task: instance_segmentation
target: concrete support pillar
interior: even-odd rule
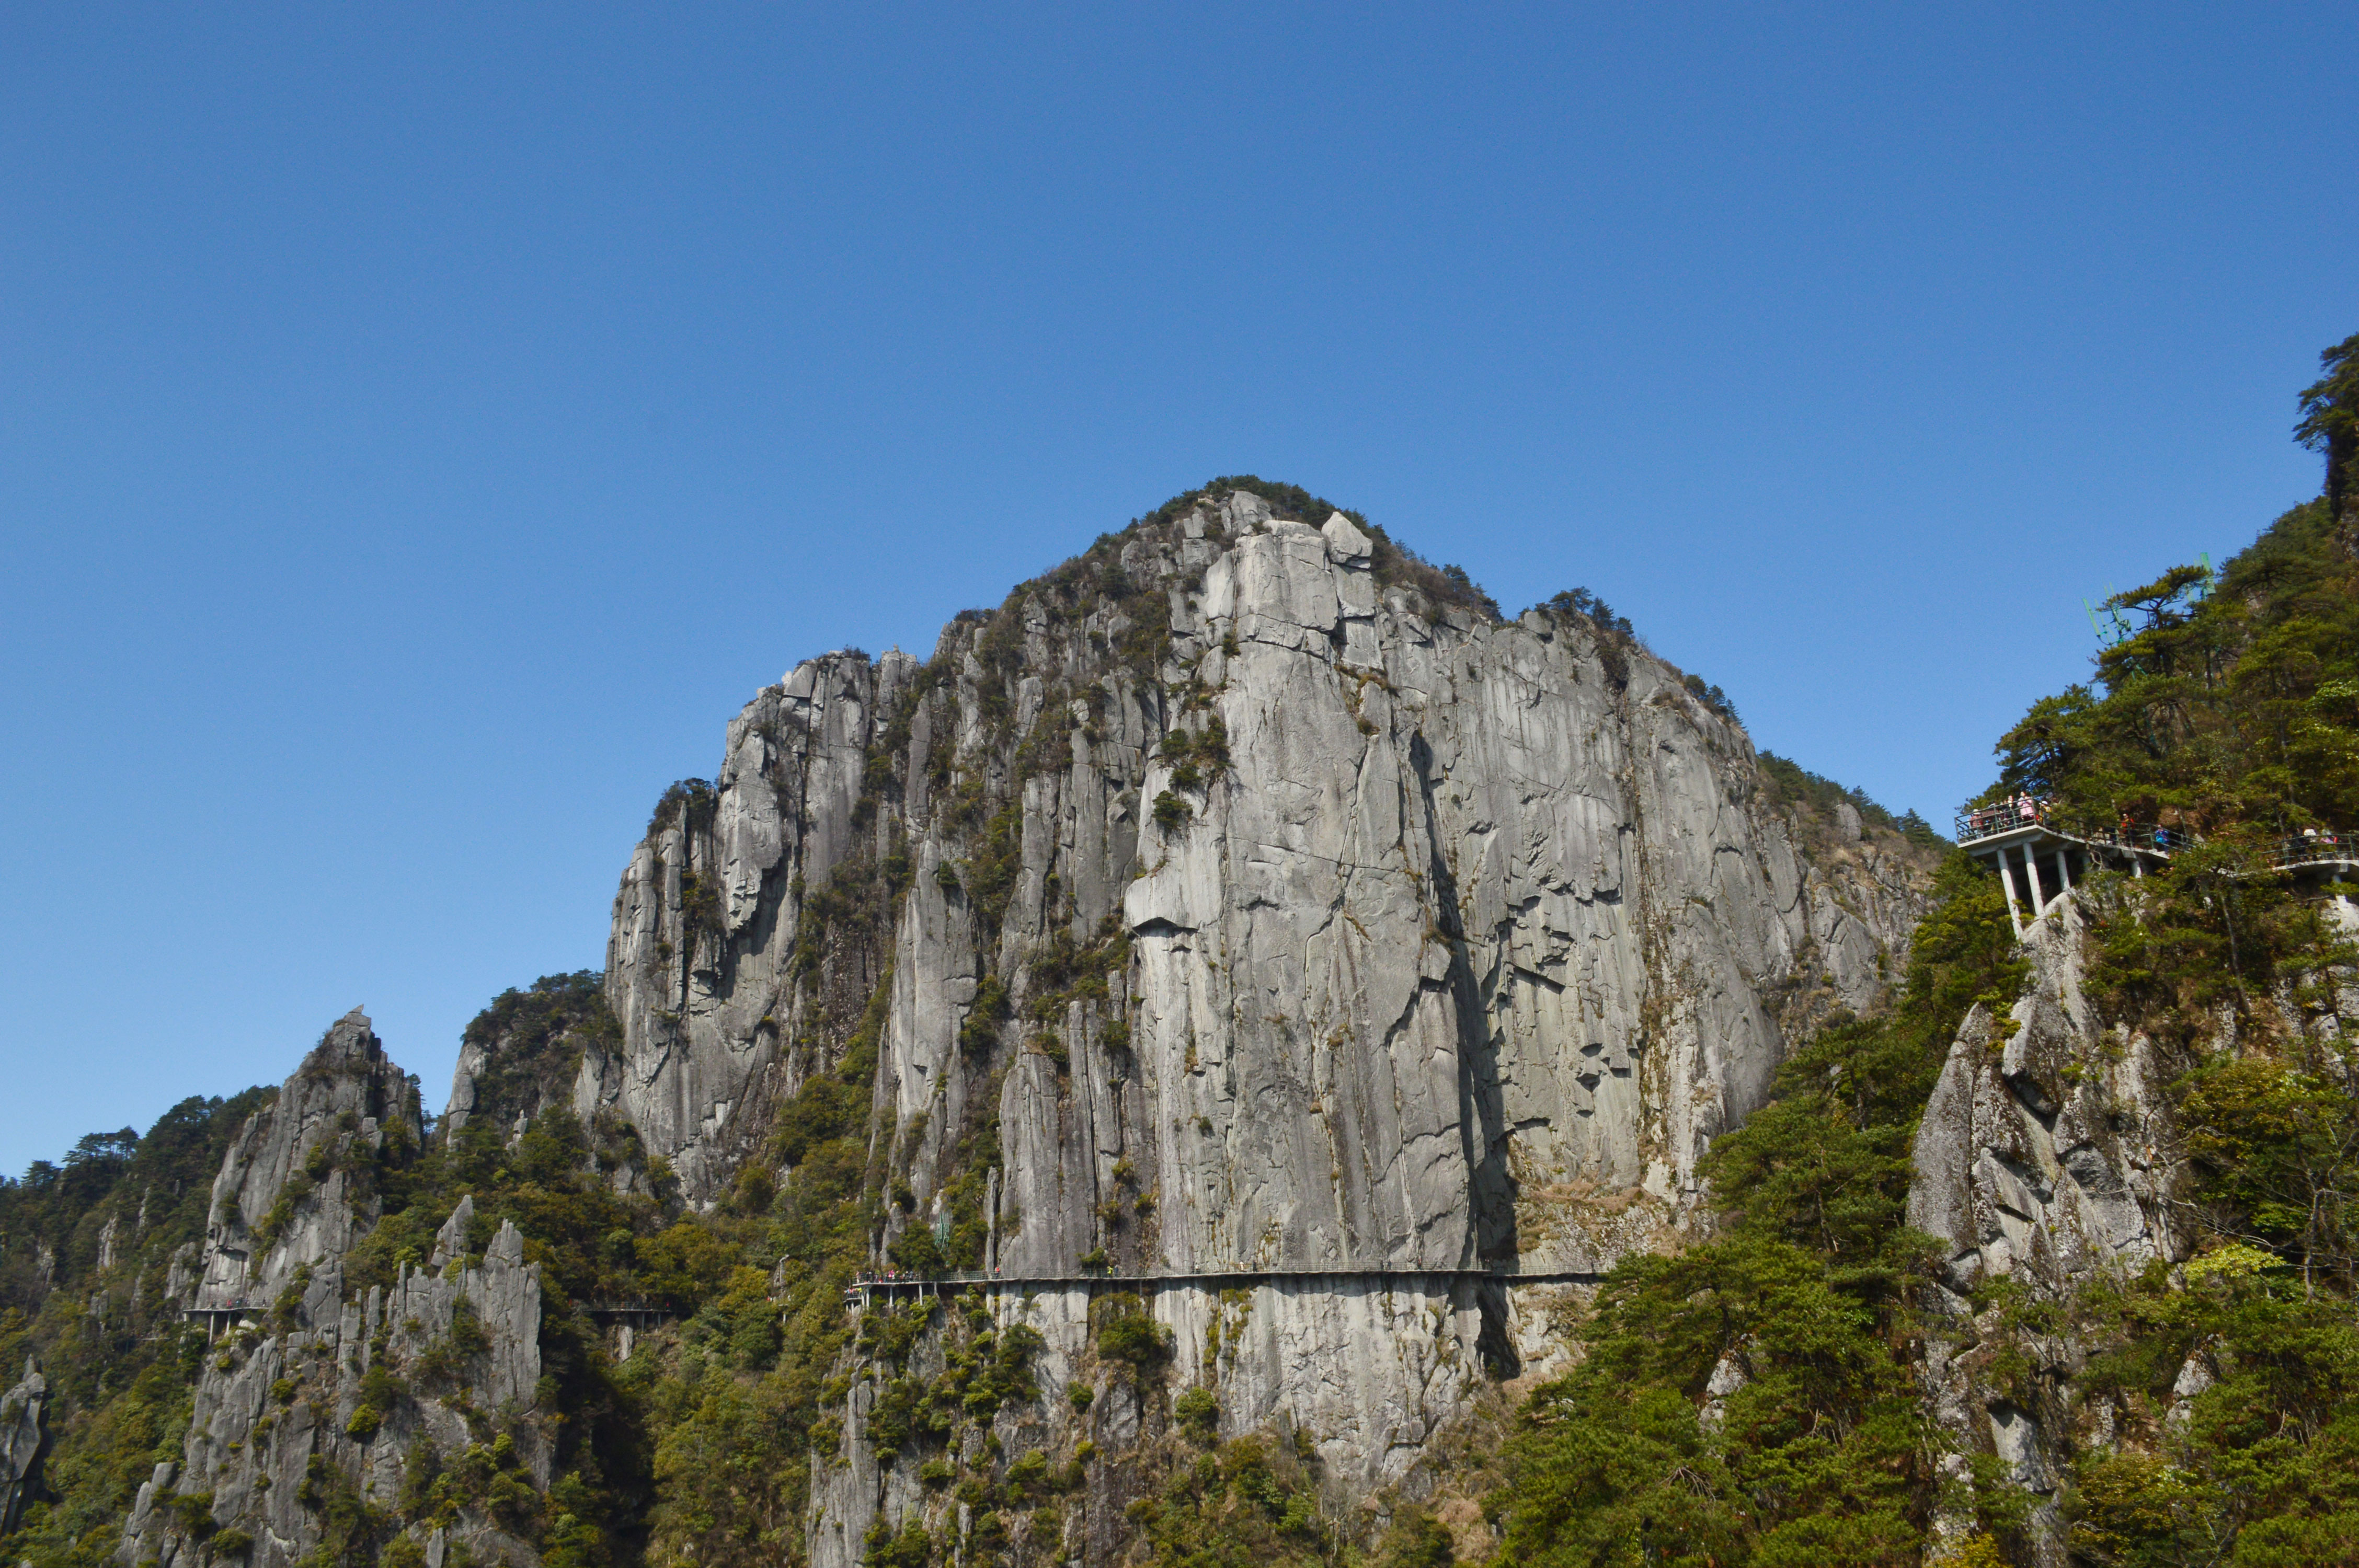
[[[2060,888],[2058,898],[2061,898],[2071,890],[2066,849],[2060,843],[2054,852],[2055,864]]]
[[[1994,861],[2001,880],[2003,896],[2014,936],[2019,941],[2023,934],[2022,925],[2017,913],[2012,872],[2005,851],[2002,848],[1994,853]]]

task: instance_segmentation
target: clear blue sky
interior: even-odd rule
[[[1435,560],[1461,562],[1511,611],[1576,583],[1603,593],[1667,657],[1726,687],[1759,743],[1937,820],[1988,778],[1990,741],[2032,698],[2087,673],[2086,596],[2238,545],[2318,485],[2319,463],[2287,435],[2319,348],[2359,328],[2359,230],[2344,131],[2359,108],[2348,5],[2179,7],[1339,6],[190,6],[0,5],[0,789],[13,843],[0,928],[0,1169],[202,1093],[280,1079],[333,1017],[361,1002],[439,1108],[464,1021],[502,987],[600,962],[614,881],[660,789],[715,767],[724,719],[800,656],[843,644],[929,650],[941,622],[1212,474],[1254,470],[1356,505]]]

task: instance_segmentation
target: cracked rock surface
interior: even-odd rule
[[[378,1215],[375,1199],[353,1192],[343,1154],[381,1146],[388,1119],[400,1119],[413,1141],[421,1132],[404,1075],[388,1060],[364,1013],[357,1008],[335,1023],[282,1087],[276,1100],[249,1118],[234,1142],[216,1181],[193,1305],[211,1310],[271,1306],[301,1270],[339,1260]]]
[[[2180,1262],[2194,1241],[2177,1206],[2185,1182],[2167,1090],[2173,1075],[2149,1037],[2100,1027],[2083,994],[2082,925],[2075,901],[2068,899],[2027,932],[2022,954],[2032,965],[2029,984],[2004,1019],[1981,1003],[1966,1016],[1926,1108],[1913,1148],[1908,1223],[1940,1241],[1946,1260],[1933,1304],[1947,1330],[1929,1339],[1924,1376],[1930,1415],[1949,1441],[1944,1464],[1952,1479],[1963,1479],[1970,1454],[1995,1455],[2007,1477],[2036,1498],[2030,1534],[2040,1563],[2063,1564],[2065,1527],[2055,1500],[2073,1416],[2060,1395],[2023,1406],[2021,1386],[2064,1388],[2086,1358],[2071,1336],[2043,1336],[2022,1348],[2039,1371],[2033,1379],[2007,1379],[1994,1364],[2001,1343],[1996,1313],[1975,1314],[1967,1293],[1985,1279],[2013,1280],[2035,1300],[2062,1303],[2090,1279],[2134,1274],[2152,1261]],[[1951,1534],[1970,1528],[1960,1519],[1945,1521]]]
[[[1453,1271],[1596,1272],[1698,1222],[1697,1159],[1761,1099],[1790,1039],[1833,1010],[1874,1007],[1922,907],[1923,871],[1893,834],[1777,805],[1745,735],[1624,633],[1544,611],[1508,622],[1436,599],[1342,514],[1310,526],[1238,492],[1146,526],[945,630],[930,661],[838,652],[799,665],[731,722],[715,779],[659,814],[617,892],[605,983],[624,1039],[582,1057],[576,1110],[626,1119],[698,1203],[717,1199],[804,1078],[837,1060],[820,1002],[881,1008],[875,1094],[901,1199],[876,1241],[973,1221],[960,1179],[995,1153],[983,1262],[1011,1277],[1066,1280],[1096,1264],[1159,1276],[1249,1270],[1359,1272],[1357,1283],[1253,1285],[1249,1331],[1219,1364],[1225,1422],[1302,1425],[1355,1487],[1399,1476],[1483,1365],[1546,1348],[1538,1314]],[[897,1483],[821,1466],[813,1561],[843,1562]],[[890,865],[894,897],[872,949],[837,936],[846,876]],[[1218,1282],[1152,1291],[1153,1309],[1187,1344],[1219,1309]],[[1100,987],[1071,989],[1057,966],[1127,939]],[[1080,1353],[1048,1331],[1052,1380]],[[846,1413],[847,1452],[860,1453],[858,1397]]]

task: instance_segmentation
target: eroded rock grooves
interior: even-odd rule
[[[1375,543],[1340,514],[1313,527],[1235,492],[1129,535],[944,633],[930,660],[833,654],[799,665],[734,719],[710,796],[690,791],[635,852],[617,897],[606,980],[624,1043],[582,1061],[576,1109],[621,1113],[702,1201],[761,1148],[772,1109],[842,1050],[848,1022],[884,988],[877,1129],[904,1194],[877,1247],[919,1226],[984,1238],[984,1261],[1009,1275],[1070,1275],[1098,1257],[1130,1273],[1359,1267],[1375,1276],[1358,1290],[1257,1288],[1226,1309],[1212,1289],[1152,1292],[1193,1381],[1220,1382],[1223,1427],[1302,1429],[1347,1491],[1399,1478],[1481,1377],[1558,1356],[1539,1294],[1384,1278],[1415,1269],[1598,1270],[1696,1221],[1695,1162],[1712,1138],[1757,1103],[1796,1029],[1832,1008],[1869,1009],[1919,908],[1919,878],[1893,844],[1837,823],[1812,846],[1767,799],[1747,739],[1688,693],[1676,671],[1578,615],[1501,622],[1378,578]],[[864,1463],[855,1391],[843,1462],[820,1463],[813,1562],[848,1563],[880,1509],[890,1522],[923,1499],[913,1478]],[[1086,1303],[1052,1292],[1031,1303],[1052,1387],[1086,1366]],[[1100,991],[1053,1004],[1073,959],[1127,941]],[[1223,1310],[1238,1314],[1217,1364],[1194,1351]],[[1048,1427],[1021,1442],[1070,1443],[1055,1397]],[[894,898],[872,915],[853,907],[876,878]]]
[[[871,1256],[966,1264],[1014,1280],[1117,1271],[1169,1335],[1169,1386],[1144,1391],[1098,1355],[1089,1287],[995,1292],[998,1327],[1030,1326],[1039,1397],[992,1418],[1001,1460],[1098,1453],[1049,1548],[1095,1564],[1127,1551],[1124,1511],[1180,1390],[1215,1389],[1220,1432],[1281,1433],[1341,1509],[1418,1476],[1430,1445],[1490,1381],[1560,1364],[1560,1284],[1517,1286],[1450,1272],[1597,1273],[1634,1249],[1674,1245],[1705,1221],[1695,1166],[1712,1139],[1756,1107],[1788,1046],[1835,1011],[1875,1008],[1924,902],[1924,868],[1896,836],[1776,802],[1745,735],[1622,631],[1546,611],[1505,622],[1452,598],[1345,515],[1293,519],[1242,491],[1162,514],[945,631],[929,659],[841,652],[801,663],[731,721],[716,777],[668,794],[621,879],[603,983],[620,1036],[578,1033],[528,1064],[470,1036],[444,1124],[525,1122],[568,1094],[583,1124],[636,1137],[613,1182],[709,1206],[773,1149],[780,1111],[812,1076],[874,1060],[868,1146],[889,1192]],[[345,1154],[421,1133],[415,1098],[358,1011],[339,1022],[224,1160],[204,1247],[176,1264],[170,1292],[204,1317],[262,1326],[206,1365],[185,1454],[139,1493],[123,1562],[195,1563],[229,1530],[267,1568],[319,1548],[323,1498],[391,1497],[405,1451],[461,1457],[545,1489],[552,1446],[540,1393],[540,1271],[462,1202],[430,1260],[400,1264],[393,1290],[345,1291],[341,1260],[376,1214]],[[855,1563],[876,1526],[955,1528],[912,1453],[883,1453],[868,1431],[884,1380],[853,1356],[831,1444],[814,1454],[804,1549],[820,1568]],[[420,1542],[426,1560],[526,1561],[530,1550],[479,1509]],[[1264,1271],[1239,1289],[1152,1278]],[[939,1365],[949,1346],[929,1336],[910,1365]]]

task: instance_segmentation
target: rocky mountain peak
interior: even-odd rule
[[[1873,1010],[1923,900],[1926,858],[1892,835],[1780,806],[1742,730],[1616,622],[1557,606],[1506,622],[1477,589],[1332,506],[1283,506],[1253,487],[1217,484],[1161,510],[943,631],[929,659],[837,651],[801,663],[730,721],[714,776],[668,791],[621,878],[603,983],[618,1034],[583,1046],[571,1098],[577,1115],[627,1123],[691,1204],[717,1204],[755,1171],[763,1184],[801,1182],[799,1132],[848,1079],[875,1109],[871,1154],[891,1195],[869,1243],[877,1267],[976,1269],[1036,1281],[1050,1378],[1079,1377],[1093,1269],[1159,1279],[1152,1307],[1183,1346],[1204,1344],[1225,1274],[1332,1278],[1330,1286],[1274,1284],[1219,1369],[1236,1431],[1278,1420],[1321,1433],[1321,1453],[1358,1487],[1397,1480],[1483,1371],[1549,1365],[1554,1301],[1630,1250],[1667,1245],[1708,1220],[1695,1165],[1712,1137],[1757,1105],[1789,1042],[1832,1011]],[[833,1468],[816,1476],[815,1563],[847,1563],[886,1501]]]

